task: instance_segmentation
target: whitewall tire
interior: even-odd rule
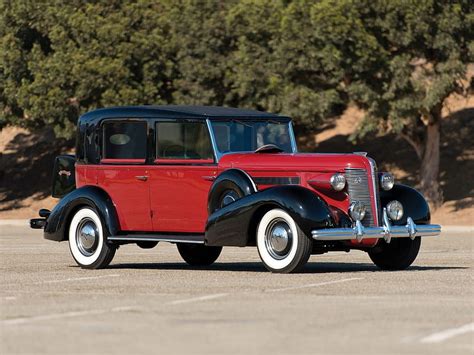
[[[76,212],[73,217],[69,226],[69,245],[72,256],[78,265],[84,268],[93,269],[104,268],[110,263],[114,256],[116,247],[107,243],[102,222],[96,211],[90,207],[83,207]]]
[[[283,273],[289,273],[297,271],[304,267],[309,258],[312,248],[312,242],[304,233],[288,213],[281,209],[272,209],[263,216],[257,228],[257,246],[260,257],[266,268],[272,272]]]

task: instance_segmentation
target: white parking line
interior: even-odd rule
[[[85,316],[105,314],[109,313],[135,311],[140,309],[136,307],[116,307],[111,309],[100,309],[84,311],[76,311],[61,313],[56,313],[44,315],[29,317],[24,317],[16,318],[1,320],[0,323],[2,325],[17,325],[29,323],[33,322],[54,320],[66,318],[80,317]]]
[[[333,284],[347,282],[351,281],[360,280],[364,278],[349,278],[347,279],[343,279],[330,281],[311,284],[297,286],[289,287],[274,289],[266,290],[266,292],[279,292],[291,290],[301,289],[315,287]]]
[[[229,293],[222,293],[218,294],[215,294],[198,297],[187,299],[178,300],[167,303],[170,305],[174,305],[186,303],[196,302],[200,301],[204,301],[218,298],[226,296]]]
[[[75,281],[92,280],[104,278],[113,277],[118,277],[121,275],[117,274],[110,274],[108,275],[104,275],[96,276],[84,277],[70,278],[64,279],[52,280],[42,281],[34,284],[42,284],[53,283],[68,282]]]
[[[456,336],[471,332],[474,332],[474,322],[472,323],[466,324],[462,326],[457,328],[453,328],[438,332],[425,337],[419,340],[422,343],[439,343]]]

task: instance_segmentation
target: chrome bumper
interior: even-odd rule
[[[378,238],[383,238],[389,244],[392,238],[399,238],[408,237],[413,240],[415,237],[438,236],[441,232],[441,226],[436,224],[422,225],[416,225],[413,221],[411,217],[407,217],[407,224],[404,226],[395,226],[391,225],[386,211],[384,208],[383,215],[383,226],[377,227],[363,227],[360,221],[356,221],[354,228],[337,228],[313,230],[312,233],[313,240],[326,241],[351,240],[363,241],[361,239]]]

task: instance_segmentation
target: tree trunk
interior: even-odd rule
[[[440,188],[439,180],[440,152],[440,127],[441,115],[439,113],[432,116],[432,118],[426,124],[426,136],[420,172],[421,188],[422,191],[429,203],[435,208],[440,206],[442,202],[442,192]]]

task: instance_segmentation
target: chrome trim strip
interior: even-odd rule
[[[290,120],[288,124],[289,124],[289,131],[291,143],[293,153],[298,153],[296,138],[294,133],[293,126],[293,122]]]
[[[251,176],[244,170],[239,168],[231,168],[237,170],[238,170],[244,173],[250,180],[252,184],[254,191],[255,192],[259,191],[258,190],[257,186],[255,182]]]
[[[206,124],[208,128],[209,135],[211,140],[211,144],[213,149],[215,159],[217,163],[218,163],[222,155],[223,154],[220,154],[217,148],[217,144],[215,140],[214,134],[211,123],[209,119],[206,119]]]
[[[439,236],[441,232],[441,226],[436,224],[422,225],[417,225],[413,222],[412,218],[408,217],[406,226],[397,226],[391,225],[385,209],[383,210],[383,226],[379,227],[363,227],[361,223],[358,220],[353,228],[337,228],[313,230],[311,234],[314,240],[327,241],[350,240],[356,240],[360,243],[363,239],[382,238],[389,244],[392,238],[402,238],[407,237],[413,239],[416,237]]]
[[[376,179],[378,178],[375,174],[376,168],[376,164],[375,162],[372,158],[368,157],[367,158],[371,167],[371,175],[372,179],[373,195],[375,199],[375,205],[376,209],[375,213],[376,219],[376,225],[380,225],[380,215],[379,196],[379,192],[377,188],[377,184]]]
[[[124,235],[108,236],[107,239],[109,241],[122,241],[126,242],[151,241],[178,243],[185,243],[204,244],[204,234],[200,235],[152,235],[148,235],[144,234],[140,235],[136,234],[136,235],[130,234],[132,235]]]
[[[301,181],[300,177],[254,177],[253,179],[256,184],[259,185],[299,185]]]

